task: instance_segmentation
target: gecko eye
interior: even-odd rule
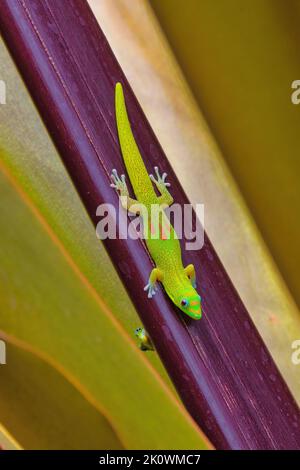
[[[186,307],[188,304],[188,300],[186,299],[182,299],[181,302],[181,306]]]

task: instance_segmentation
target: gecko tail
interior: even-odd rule
[[[141,197],[145,194],[145,190],[150,192],[153,191],[152,185],[146,168],[136,142],[132,130],[128,117],[123,88],[121,83],[117,81],[115,88],[115,109],[118,134],[121,150],[127,172],[134,191],[137,198],[141,195]]]

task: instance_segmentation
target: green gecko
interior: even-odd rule
[[[154,347],[152,342],[149,336],[146,332],[144,328],[138,327],[140,328],[136,328],[135,333],[135,334],[139,341],[139,348],[143,351],[154,351]]]
[[[158,167],[154,168],[156,176],[148,175],[146,168],[133,135],[127,113],[123,90],[121,83],[117,83],[115,89],[115,106],[117,126],[120,145],[127,172],[135,194],[136,199],[132,199],[129,194],[124,175],[118,176],[117,170],[113,169],[111,174],[112,182],[111,186],[118,191],[122,205],[129,213],[141,215],[143,219],[145,240],[147,248],[156,266],[152,271],[147,284],[144,289],[150,299],[154,296],[158,288],[158,280],[162,284],[167,294],[175,305],[180,308],[183,312],[194,319],[200,319],[202,315],[201,304],[201,298],[196,290],[196,277],[194,265],[190,264],[184,268],[182,261],[180,244],[174,229],[163,209],[173,204],[173,199],[167,188],[171,185],[166,182],[167,173],[160,174]],[[156,217],[151,213],[151,209],[155,204],[156,210]],[[153,186],[153,182],[161,195],[157,196]]]

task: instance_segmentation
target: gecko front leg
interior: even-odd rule
[[[195,268],[193,264],[190,264],[184,268],[185,273],[188,277],[190,280],[193,287],[196,288],[196,275]]]
[[[170,187],[170,183],[166,181],[167,173],[164,172],[161,176],[159,170],[157,166],[155,166],[154,169],[156,175],[156,179],[151,173],[149,176],[150,178],[154,183],[159,191],[161,195],[161,196],[158,197],[158,201],[160,205],[164,205],[169,206],[173,204],[173,198],[167,188],[168,187]]]
[[[162,281],[163,277],[163,275],[162,271],[158,268],[154,268],[151,272],[148,283],[147,284],[144,288],[145,291],[148,291],[148,298],[152,298],[155,294],[158,289],[157,282],[158,281]]]

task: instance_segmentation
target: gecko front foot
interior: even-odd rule
[[[111,176],[112,182],[110,185],[111,187],[115,189],[119,192],[121,196],[128,196],[129,194],[127,186],[125,179],[125,175],[123,173],[120,178],[119,176],[116,169],[113,169],[112,172]]]
[[[164,172],[162,175],[160,175],[159,170],[157,166],[156,167],[155,165],[154,170],[156,174],[156,178],[151,174],[149,175],[150,179],[154,182],[159,189],[169,187],[171,186],[170,183],[166,182],[167,173]]]
[[[193,287],[194,288],[196,289],[197,285],[196,280],[196,274],[195,269],[193,264],[190,264],[184,268],[184,270],[186,274],[190,280]]]
[[[148,291],[148,298],[152,298],[154,296],[158,289],[157,282],[151,282],[149,279],[149,281],[145,287],[144,286],[144,291]]]
[[[151,272],[148,283],[147,284],[144,288],[144,291],[148,291],[148,298],[152,298],[154,296],[158,289],[157,281],[161,281],[163,277],[163,275],[162,271],[158,268],[154,268]]]

